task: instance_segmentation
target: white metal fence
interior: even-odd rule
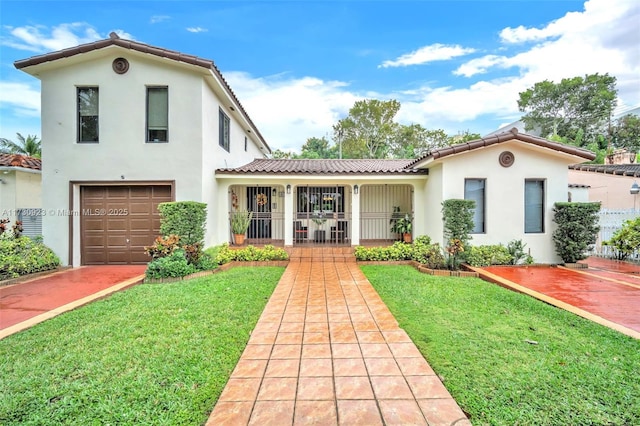
[[[611,239],[615,232],[621,228],[625,221],[633,219],[640,216],[640,211],[634,209],[612,210],[604,209],[599,212],[599,219],[600,231],[594,248],[591,253],[591,254],[604,257],[615,257],[615,251],[610,247],[602,245],[602,242]],[[639,253],[634,253],[631,257],[635,259],[639,257]]]

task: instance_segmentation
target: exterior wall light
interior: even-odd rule
[[[358,194],[359,192],[359,188],[357,184],[355,184],[353,190],[354,188],[354,194]]]
[[[291,185],[289,184],[287,184],[286,189],[287,194],[291,194]]]
[[[640,191],[640,187],[637,182],[636,183],[635,180],[630,189],[630,194],[635,195],[639,193]]]

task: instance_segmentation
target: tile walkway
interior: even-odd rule
[[[208,420],[207,425],[368,425],[470,425],[464,414],[405,332],[399,327],[397,322],[352,258],[349,249],[337,248],[319,249],[293,249],[290,262],[259,320],[239,361]]]

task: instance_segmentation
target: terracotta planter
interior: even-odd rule
[[[244,244],[245,238],[245,234],[234,234],[234,244],[236,245],[240,245]]]
[[[411,243],[412,241],[412,235],[409,233],[404,233],[403,236],[403,241],[406,243]]]

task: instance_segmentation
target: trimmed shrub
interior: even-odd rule
[[[0,234],[0,280],[18,277],[22,275],[51,270],[60,266],[60,261],[53,251],[41,242],[33,240],[27,237],[21,237],[15,238],[12,233]]]
[[[257,248],[251,245],[248,246],[242,249],[230,249],[228,243],[221,245],[217,251],[215,260],[217,264],[221,265],[233,261],[267,261],[288,260],[288,253],[282,248],[275,247],[272,245],[266,245],[262,248]],[[206,251],[214,251],[211,248]]]
[[[449,199],[442,202],[442,209],[445,241],[460,240],[465,247],[471,239],[470,234],[474,227],[473,218],[473,211],[475,207],[475,201],[471,200],[457,199]]]
[[[562,202],[554,204],[554,220],[557,224],[557,228],[553,234],[553,239],[557,253],[565,263],[574,263],[587,257],[586,251],[596,242],[597,235],[600,228],[598,224],[598,213],[600,209],[600,203],[576,203]]]
[[[465,261],[467,249],[471,238],[470,234],[474,227],[473,216],[473,211],[475,207],[475,201],[471,200],[457,199],[450,199],[443,201],[442,206],[444,233],[444,238],[446,242],[444,249],[446,263],[449,269],[454,270],[459,269],[459,265]]]
[[[440,245],[436,243],[432,244],[431,239],[427,236],[421,236],[416,238],[413,244],[413,255],[412,259],[426,266],[431,269],[443,269],[445,266],[445,259]]]
[[[509,251],[509,249],[501,244],[493,245],[471,246],[469,250],[466,259],[470,266],[479,267],[494,265],[508,265],[513,264],[513,257]]]
[[[432,269],[440,269],[444,268],[445,262],[441,248],[438,243],[432,245],[431,240],[428,236],[419,236],[414,240],[413,244],[407,244],[395,241],[393,245],[385,247],[369,247],[357,246],[354,251],[356,259],[360,261],[393,261],[414,260]]]
[[[615,251],[617,260],[624,260],[640,248],[640,217],[625,221],[621,229],[617,230],[613,235],[611,239],[603,242],[603,245],[607,245],[613,247]]]
[[[187,245],[199,243],[203,245],[205,230],[207,205],[203,203],[191,201],[183,201],[179,202],[172,202],[162,203],[157,206],[161,216],[161,224],[160,231],[161,235],[166,236],[174,234],[180,237],[181,244]]]
[[[182,249],[178,249],[168,256],[156,259],[148,264],[145,274],[147,278],[154,279],[172,277],[182,277],[198,271],[196,267],[188,262]]]

